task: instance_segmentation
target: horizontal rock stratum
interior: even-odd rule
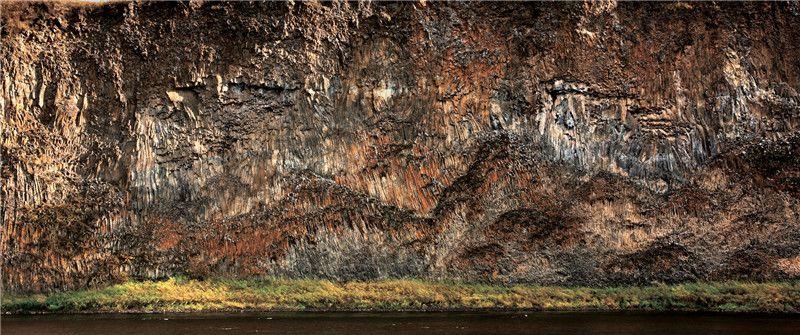
[[[798,3],[315,3],[144,3],[94,5],[2,3],[1,98],[3,287],[10,291],[46,291],[76,289],[132,279],[282,276],[350,280],[405,277],[557,285],[611,285],[718,280],[779,280],[800,278],[800,12]]]

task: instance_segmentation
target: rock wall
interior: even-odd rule
[[[128,279],[157,278],[171,275],[252,277],[259,276],[320,277],[338,280],[407,277],[479,281],[598,285],[738,279],[761,280],[800,278],[800,20],[798,3],[213,3],[192,2],[86,5],[2,3],[2,124],[2,271],[4,288],[11,291],[48,291],[80,288]]]

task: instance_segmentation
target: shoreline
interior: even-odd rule
[[[300,314],[411,314],[424,314],[450,313],[461,314],[480,313],[505,314],[524,314],[547,313],[628,314],[657,315],[661,314],[704,315],[783,316],[791,317],[800,315],[799,311],[760,311],[756,310],[748,311],[698,310],[674,309],[666,310],[644,309],[509,309],[487,308],[489,309],[417,309],[399,310],[363,309],[359,310],[337,309],[255,309],[185,310],[120,310],[116,311],[98,310],[74,311],[3,311],[0,315],[10,316],[103,316],[150,315],[154,316],[169,315],[190,316],[195,315],[212,315],[216,314],[225,315],[242,315],[295,313]]]
[[[573,287],[526,285],[507,285],[401,279],[360,282],[333,282],[325,280],[291,279],[260,279],[256,280],[212,279],[203,281],[180,278],[170,278],[163,281],[128,282],[95,289],[44,294],[3,294],[1,312],[5,315],[46,314],[123,314],[307,312],[313,313],[458,312],[636,312],[648,313],[671,312],[700,313],[800,314],[800,282],[772,282],[760,283],[728,282],[689,283],[669,285],[598,287]]]

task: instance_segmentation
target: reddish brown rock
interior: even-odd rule
[[[798,278],[796,261],[800,256],[799,157],[800,83],[800,9],[796,3],[212,3],[70,5],[2,3],[1,98],[3,285],[12,292],[72,289],[132,278],[282,275],[342,279],[413,277],[556,284],[604,284],[705,280]]]

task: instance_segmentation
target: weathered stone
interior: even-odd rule
[[[324,277],[340,280],[404,276],[556,284],[597,284],[700,280],[797,278],[800,253],[800,136],[796,130],[800,121],[800,20],[797,3],[595,3],[114,3],[97,6],[3,3],[1,124],[3,288],[13,291],[42,291],[78,288],[129,278],[157,278],[171,275]]]

